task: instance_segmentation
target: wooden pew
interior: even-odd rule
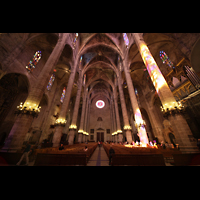
[[[23,153],[18,153],[4,152],[0,152],[0,157],[4,159],[1,160],[3,160],[7,163],[5,164],[12,165],[16,165],[17,163],[20,159]]]
[[[158,149],[138,147],[136,148],[129,148],[125,147],[122,145],[112,145],[112,147],[115,151],[115,155],[113,155],[112,162],[111,164],[115,166],[116,165],[122,165],[141,166],[165,166],[165,163],[163,155],[158,151]],[[110,145],[108,144],[103,144],[103,146],[109,158],[109,153]]]
[[[112,160],[112,166],[121,165],[139,166],[165,166],[165,163],[164,158],[162,154],[142,154],[138,155],[134,154],[114,154]]]
[[[47,166],[52,165],[86,165],[97,146],[97,143],[88,144],[78,144],[66,146],[64,150],[60,151],[59,152],[58,148],[50,149],[44,152],[38,151],[37,154],[36,160],[34,165],[39,166],[43,165]],[[85,153],[84,148],[86,146],[88,147],[88,151],[86,151]]]
[[[86,154],[45,154],[39,153],[37,156],[36,160],[34,165],[37,166],[52,166],[69,165],[83,165],[85,166],[87,164],[86,159]]]
[[[174,165],[177,166],[181,166],[196,165],[200,165],[200,153],[197,153],[193,154],[175,154],[173,155],[174,159]]]

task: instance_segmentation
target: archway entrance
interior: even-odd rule
[[[104,132],[97,132],[97,141],[101,141],[104,142]]]

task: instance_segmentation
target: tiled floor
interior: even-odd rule
[[[107,155],[103,147],[97,147],[90,159],[88,163],[87,162],[87,166],[109,166],[109,160]]]

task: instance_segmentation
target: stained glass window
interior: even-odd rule
[[[78,37],[78,33],[76,33],[73,41],[73,48],[74,50]]]
[[[80,64],[82,61],[82,55],[80,58]]]
[[[105,105],[104,101],[100,100],[99,99],[96,103],[96,107],[101,109],[101,107],[102,109]]]
[[[61,97],[60,102],[63,103],[65,96],[66,88],[64,86],[63,91]]]
[[[129,44],[129,40],[128,37],[126,33],[123,33],[123,38],[126,46],[127,48]]]
[[[54,68],[54,72],[51,76],[47,86],[47,87],[48,92],[51,88],[55,79],[55,74],[56,70]]]
[[[41,56],[41,51],[36,51],[32,59],[33,60],[30,60],[27,66],[26,65],[26,69],[30,72],[31,71],[33,71],[33,70],[41,58],[42,54]]]
[[[86,79],[86,74],[84,74],[83,86],[84,85],[85,87]]]
[[[138,92],[136,88],[135,87],[135,92],[137,98],[138,96]]]
[[[138,92],[136,88],[135,89],[135,93],[138,104],[140,107],[140,104]]]
[[[165,63],[170,67],[174,69],[175,67],[174,68],[173,64],[167,55],[164,51],[160,51],[160,59],[161,59],[163,63]]]

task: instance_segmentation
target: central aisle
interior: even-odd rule
[[[100,149],[97,145],[97,147],[90,159],[88,163],[87,162],[87,166],[109,166],[109,160],[107,155],[103,147],[100,147]]]

